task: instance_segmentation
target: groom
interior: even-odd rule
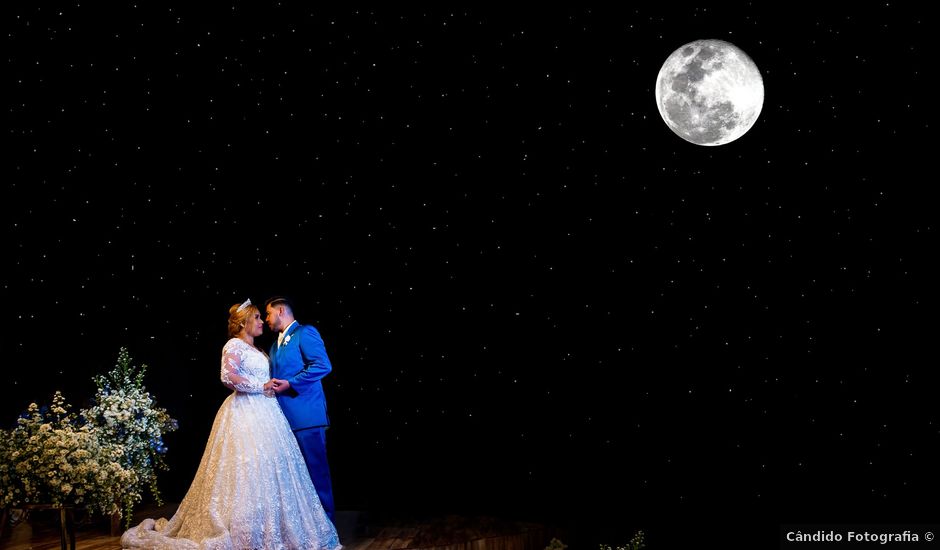
[[[318,494],[323,508],[330,520],[334,521],[334,504],[326,448],[326,429],[329,425],[326,402],[321,381],[332,369],[320,333],[312,326],[299,324],[294,318],[292,307],[286,297],[269,298],[265,304],[267,324],[272,331],[279,333],[278,340],[270,349],[271,379],[269,383],[277,394],[278,401],[297,439],[313,483]]]

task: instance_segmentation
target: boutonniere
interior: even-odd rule
[[[289,343],[290,339],[291,339],[291,335],[286,335],[283,340],[283,344],[285,344]]]

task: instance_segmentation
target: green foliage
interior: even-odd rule
[[[119,389],[128,389],[132,388],[143,389],[143,379],[148,365],[142,365],[138,368],[133,367],[131,358],[127,349],[122,347],[118,353],[118,358],[114,369],[103,375],[94,375],[93,380],[100,391],[103,389],[107,391],[112,388]]]

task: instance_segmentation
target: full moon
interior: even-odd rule
[[[719,40],[697,40],[675,50],[666,60],[658,74],[655,91],[656,103],[663,120],[674,133],[694,144],[708,146],[721,145],[736,140],[748,131],[756,121],[762,109],[764,93],[762,78],[755,64],[747,54],[733,44]]]

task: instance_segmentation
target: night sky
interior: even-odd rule
[[[282,293],[294,298],[298,318],[320,328],[335,371],[324,381],[331,415],[330,450],[338,509],[477,513],[546,520],[566,518],[650,536],[709,518],[727,523],[922,521],[937,497],[940,438],[935,369],[937,249],[933,180],[932,24],[913,8],[889,3],[833,10],[739,4],[705,9],[662,3],[616,11],[589,8],[347,11],[272,4],[197,8],[82,3],[9,8],[3,16],[4,162],[0,291],[6,311],[0,344],[7,381],[1,421],[8,428],[30,401],[47,402],[57,388],[78,408],[95,392],[90,376],[110,369],[121,346],[149,368],[145,385],[181,424],[167,439],[171,469],[160,478],[167,499],[181,499],[195,471],[215,413],[228,392],[217,380],[229,306]],[[758,121],[741,139],[718,147],[694,146],[670,132],[657,111],[653,89],[660,66],[675,49],[701,37],[731,41],[757,62],[766,98]]]

